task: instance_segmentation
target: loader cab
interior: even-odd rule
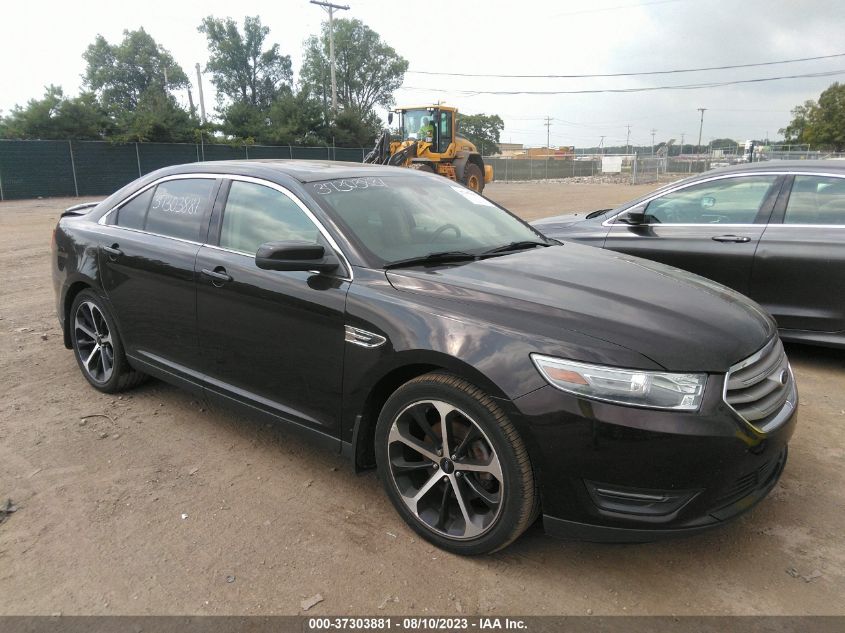
[[[454,111],[430,108],[411,108],[397,111],[400,117],[401,141],[411,140],[431,142],[432,146],[431,150],[438,153],[447,153],[450,144],[454,141],[455,117]]]

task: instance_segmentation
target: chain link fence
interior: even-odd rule
[[[247,145],[140,143],[117,144],[101,141],[34,141],[0,140],[0,200],[6,200],[61,196],[93,196],[109,194],[142,175],[170,165],[203,161],[267,158],[346,161],[361,162],[368,150],[363,148],[349,148]]]
[[[685,159],[674,160],[659,156],[643,156],[632,154],[615,155],[601,154],[586,154],[563,158],[556,157],[542,158],[516,158],[484,157],[484,162],[494,168],[494,180],[501,182],[542,180],[559,180],[573,178],[599,178],[605,181],[636,184],[657,182],[668,174],[681,176],[703,172],[710,168],[708,159]]]

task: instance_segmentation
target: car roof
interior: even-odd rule
[[[698,175],[703,176],[717,174],[752,172],[756,171],[775,172],[785,171],[790,172],[845,172],[845,161],[833,160],[771,160],[716,168]]]
[[[376,165],[351,162],[322,160],[272,159],[249,159],[251,160],[211,161],[170,166],[159,171],[159,175],[206,172],[241,175],[266,176],[273,174],[283,174],[303,183],[344,178],[377,177],[397,174],[397,168],[392,166]],[[403,174],[416,173],[411,170],[405,170]]]

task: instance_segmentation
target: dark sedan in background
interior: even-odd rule
[[[542,219],[532,224],[547,236],[566,241],[576,241],[662,262],[707,277],[753,298],[775,317],[783,340],[845,348],[845,161],[775,161],[717,169],[667,186],[611,210],[596,211],[583,216],[559,216]]]

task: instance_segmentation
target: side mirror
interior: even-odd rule
[[[330,272],[339,268],[339,262],[333,253],[326,253],[324,246],[314,243],[295,241],[276,241],[265,243],[259,246],[255,256],[256,267],[267,270],[288,271],[317,271],[323,273]]]
[[[638,207],[631,210],[622,215],[618,220],[621,223],[636,226],[648,224],[644,207]]]
[[[391,125],[393,121],[394,115],[394,114],[391,110],[388,114],[387,121],[388,119],[388,125]]]

